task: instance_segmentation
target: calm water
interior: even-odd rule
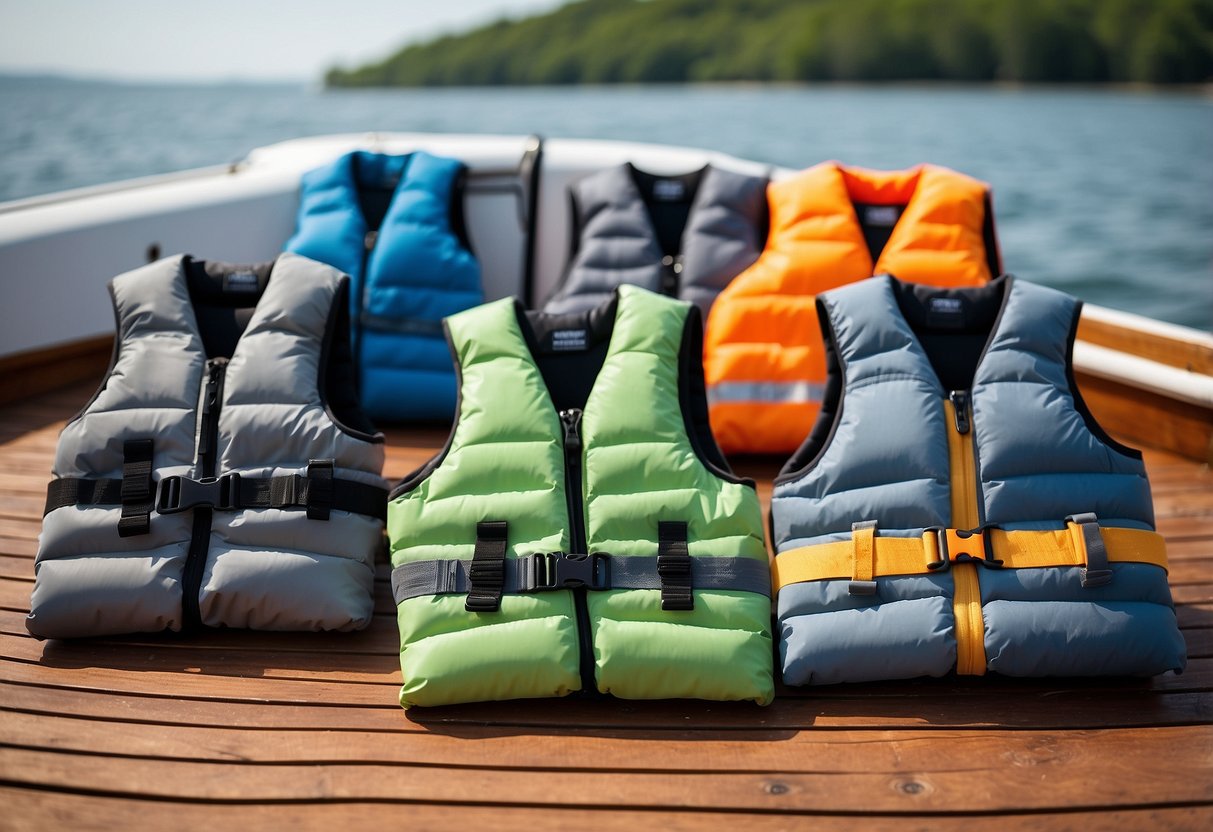
[[[0,200],[126,178],[232,161],[259,145],[304,135],[372,130],[515,133],[533,132],[552,137],[603,137],[700,146],[799,169],[827,158],[870,167],[896,168],[927,161],[950,166],[993,183],[1002,250],[1008,271],[1066,289],[1091,301],[1197,327],[1213,329],[1213,100],[1196,94],[1141,94],[1105,91],[858,87],[798,88],[737,87],[701,88],[485,89],[323,92],[291,87],[223,86],[110,86],[0,79]]]

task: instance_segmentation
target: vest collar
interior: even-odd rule
[[[772,226],[785,234],[808,216],[822,225],[813,236],[824,234],[829,240],[846,244],[847,271],[856,274],[902,273],[907,256],[912,258],[915,249],[927,248],[938,251],[960,247],[961,243],[944,241],[923,246],[924,238],[932,234],[931,226],[942,222],[955,223],[956,217],[940,218],[938,213],[959,201],[964,204],[959,216],[980,239],[984,213],[984,188],[976,181],[945,168],[924,164],[902,171],[878,171],[827,162],[812,167],[794,180],[799,198],[777,217],[773,209]],[[855,208],[856,201],[906,206],[886,244],[874,262],[868,249]]]
[[[894,289],[895,276],[885,274],[855,286],[871,285],[881,303],[871,304],[859,299],[860,304],[869,308],[876,315],[886,315],[887,326],[895,331],[901,343],[893,348],[907,352],[923,378],[941,398],[947,394],[918,337],[900,309]],[[975,369],[972,388],[988,378],[986,357],[996,343],[1004,343],[1008,340],[1006,330],[1018,324],[1009,321],[1008,310],[1014,306],[1013,298],[1018,292],[1016,279],[1011,274],[998,279],[1006,281],[998,313],[990,329]],[[863,321],[851,317],[850,329],[877,332],[876,321]],[[860,339],[851,339],[847,347],[840,346],[844,365],[855,352],[855,344],[862,340],[862,334]],[[841,317],[834,312],[831,304],[831,317],[836,333],[848,323],[845,312]],[[847,289],[839,290],[851,294]]]
[[[698,282],[699,272],[711,270],[712,264],[700,262],[698,258],[686,256],[699,250],[698,238],[704,235],[704,203],[714,191],[712,181],[715,177],[715,170],[710,164],[706,164],[695,173],[699,174],[697,185],[689,205],[687,220],[681,232],[676,256],[683,259],[681,282],[691,284]],[[641,208],[641,220],[647,237],[645,251],[646,255],[654,263],[660,263],[664,256],[659,244],[657,234],[648,205],[635,181],[635,166],[628,161],[614,169],[617,177],[616,192],[624,196],[627,201],[634,200]]]

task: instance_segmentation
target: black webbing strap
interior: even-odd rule
[[[687,523],[679,521],[659,521],[658,526],[658,546],[657,569],[661,582],[661,601],[663,610],[677,610],[686,611],[693,610],[694,602],[692,590],[692,567],[688,547]]]
[[[1083,588],[1093,588],[1111,584],[1113,574],[1109,566],[1106,547],[1102,538],[1097,516],[1093,512],[1067,516],[1066,523],[1073,523],[1079,526],[1084,545],[1086,557],[1086,564],[1082,571],[1081,584]]]
[[[494,612],[499,610],[505,579],[505,560],[509,524],[505,521],[482,521],[477,524],[473,558],[468,568],[470,586],[464,608],[471,612]]]
[[[360,514],[382,520],[386,519],[387,489],[350,480],[338,479],[311,471],[314,476],[286,475],[265,479],[244,478],[234,474],[206,481],[174,476],[161,479],[153,506],[158,513],[174,515],[203,505],[219,511],[267,508],[290,509],[308,509],[309,517],[326,518],[331,510]],[[77,478],[60,478],[49,483],[44,515],[60,507],[75,505],[86,507],[122,504],[122,480],[93,480]]]
[[[119,537],[129,537],[150,533],[150,518],[155,502],[155,493],[152,476],[153,441],[149,439],[125,440],[123,447],[123,474],[120,491],[121,515],[118,525]]]
[[[69,477],[52,480],[48,485],[46,502],[44,508],[44,516],[54,510],[66,506],[100,506],[121,504],[122,480],[114,479],[99,479],[95,480]]]
[[[502,594],[528,594],[582,588],[591,591],[627,590],[631,589],[658,590],[662,587],[655,556],[569,555],[562,553],[537,553],[504,560]],[[393,569],[391,579],[393,595],[397,604],[412,598],[438,595],[467,593],[471,586],[469,574],[472,560],[445,559],[406,562]],[[769,564],[753,557],[692,557],[692,585],[701,590],[750,592],[770,598],[771,590]]]

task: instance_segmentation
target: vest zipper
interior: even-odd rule
[[[954,390],[949,393],[945,405],[952,428],[948,435],[951,490],[952,528],[971,529],[981,525],[975,455],[972,430],[971,395],[969,390]],[[953,607],[957,645],[957,673],[961,675],[983,675],[986,670],[986,657],[984,647],[984,627],[977,565],[973,563],[954,563],[951,568],[954,584]]]
[[[563,429],[563,443],[565,474],[565,489],[569,519],[569,554],[589,554],[586,539],[582,482],[582,452],[581,423],[583,411],[577,407],[559,411],[559,416]],[[593,644],[586,587],[580,587],[572,590],[575,607],[579,645],[579,666],[582,692],[588,694],[596,691],[594,668]]]
[[[351,320],[352,344],[355,360],[359,361],[362,326],[362,320],[364,312],[364,302],[368,277],[369,260],[376,245],[379,232],[377,229],[371,229],[365,233],[363,241],[363,249],[361,263],[361,274],[358,282],[357,295],[355,299],[356,308]]]
[[[228,358],[208,359],[201,394],[201,410],[198,429],[197,452],[199,472],[204,479],[216,476],[219,413],[221,405]],[[199,595],[209,547],[213,510],[209,507],[195,507],[193,511],[193,520],[191,540],[182,577],[183,627],[188,630],[201,626]]]
[[[661,259],[662,271],[660,293],[667,296],[677,297],[680,289],[681,273],[683,269],[683,256],[680,254],[675,256],[666,255]]]

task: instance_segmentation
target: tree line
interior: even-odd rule
[[[713,0],[579,0],[549,13],[518,20],[501,20],[475,30],[405,47],[383,61],[352,69],[332,68],[325,77],[328,86],[399,86],[660,83],[749,81],[770,82],[939,80],[943,81],[1199,83],[1213,79],[1213,0]]]

